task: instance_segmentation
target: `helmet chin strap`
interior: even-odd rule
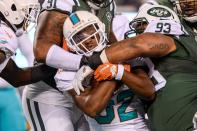
[[[100,8],[100,7],[89,1],[87,1],[87,4],[92,8],[95,10],[99,10]]]
[[[88,5],[95,10],[99,10],[101,8],[105,8],[109,6],[113,1],[114,0],[110,0],[110,2],[106,4],[105,2],[101,4],[97,4],[99,5],[92,3],[94,2],[92,2],[88,0],[87,1]]]
[[[191,23],[196,23],[197,21],[197,13],[192,16],[188,17],[184,17],[185,20]]]

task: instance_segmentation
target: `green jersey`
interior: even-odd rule
[[[173,52],[166,56],[156,59],[152,59],[155,65],[155,68],[164,76],[167,81],[167,83],[165,87],[157,93],[156,99],[150,107],[148,111],[148,115],[151,121],[152,125],[152,131],[192,131],[193,127],[192,119],[194,115],[197,110],[197,35],[192,32],[189,28],[184,25],[189,35],[174,36],[174,40],[176,44],[177,49]]]

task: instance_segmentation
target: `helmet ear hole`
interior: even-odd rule
[[[13,10],[11,11],[16,11],[17,9],[15,5],[16,4],[12,4],[11,9]]]

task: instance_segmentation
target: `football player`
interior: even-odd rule
[[[1,121],[0,130],[5,131],[25,131],[26,129],[25,120],[21,106],[20,100],[18,96],[17,91],[10,84],[5,81],[6,80],[15,86],[19,83],[21,84],[25,81],[31,81],[31,70],[30,68],[24,71],[16,66],[12,58],[15,54],[16,49],[18,48],[22,49],[22,53],[23,51],[31,49],[33,55],[33,51],[30,45],[32,42],[25,40],[28,24],[31,22],[36,22],[36,18],[38,13],[40,9],[40,6],[37,0],[28,1],[28,0],[1,0],[0,3],[0,76],[5,79],[0,79],[0,94],[1,100],[0,104],[1,112],[0,119]],[[22,79],[27,76],[29,77],[25,80]],[[9,124],[12,123],[12,126]],[[23,81],[22,83],[19,81]]]
[[[139,97],[140,96],[144,97],[144,99],[150,100],[154,99],[154,92],[155,90],[153,84],[144,70],[140,69],[140,68],[144,67],[143,62],[140,58],[132,61],[128,64],[137,65],[132,67],[133,72],[129,73],[130,65],[118,65],[108,64],[108,66],[114,69],[114,73],[117,81],[113,80],[110,81],[96,82],[91,75],[83,85],[87,87],[84,92],[79,95],[77,95],[73,89],[72,84],[75,84],[75,81],[72,81],[74,77],[76,71],[63,70],[61,69],[58,71],[55,77],[57,83],[57,87],[60,88],[66,95],[66,91],[70,91],[69,92],[78,106],[83,111],[88,115],[87,119],[90,125],[90,129],[94,131],[100,130],[103,131],[126,131],[130,130],[135,131],[148,131],[147,125],[144,120],[143,104]],[[90,56],[95,52],[99,52],[106,46],[107,42],[105,31],[105,27],[103,23],[95,16],[88,12],[82,11],[78,11],[70,15],[70,17],[65,20],[63,31],[67,42],[68,48],[71,52],[75,52],[76,54]],[[80,71],[84,72],[88,67],[84,66]],[[123,80],[122,75],[121,71],[125,71]],[[95,126],[95,120],[97,121],[97,126]],[[120,80],[124,83],[126,84],[121,84]],[[120,37],[120,34],[116,35]],[[124,33],[121,35],[124,36]],[[95,119],[90,118],[91,117]]]
[[[116,43],[111,46],[100,53],[95,54],[88,58],[88,62],[90,67],[94,69],[100,64],[109,62],[113,63],[117,63],[125,61],[129,59],[141,56],[146,57],[151,57],[151,58],[155,65],[155,68],[166,78],[167,82],[166,86],[159,91],[157,95],[156,99],[149,108],[148,111],[149,118],[151,121],[151,130],[184,130],[189,129],[191,130],[193,126],[192,122],[192,118],[195,113],[197,108],[196,99],[196,75],[197,68],[196,63],[196,51],[197,46],[195,38],[195,35],[187,35],[180,24],[175,24],[178,22],[173,22],[174,24],[169,23],[167,19],[167,21],[150,22],[145,32],[135,37],[124,40]],[[157,15],[166,18],[172,15],[172,13],[163,9],[167,7],[160,8],[154,7],[146,10],[145,15],[147,14],[153,16]],[[83,81],[83,78],[80,78],[79,81]],[[152,27],[149,30],[148,27]],[[164,32],[167,35],[163,35]],[[173,33],[171,36],[171,31]]]
[[[111,27],[111,23],[114,15],[115,5],[114,0],[43,0],[41,4],[43,10],[40,14],[38,20],[38,24],[35,35],[34,47],[35,47],[34,51],[35,57],[38,62],[44,63],[52,67],[65,69],[72,70],[78,70],[82,56],[77,55],[69,52],[63,49],[63,34],[62,29],[65,18],[69,16],[73,12],[79,10],[86,10],[93,13],[98,15],[101,20],[105,23],[106,27],[106,32],[108,35],[107,37],[112,34]],[[72,110],[69,98],[65,98],[62,94],[62,92],[57,89],[53,77],[51,79],[47,79],[44,81],[37,83],[30,87],[26,88],[23,96],[23,106],[27,115],[31,125],[33,126],[34,130],[45,130],[50,131],[59,130],[57,131],[72,129],[69,131],[73,131],[73,125],[72,116],[66,114],[74,111]],[[35,111],[37,107],[35,105],[39,105],[39,112]],[[38,116],[40,111],[41,116],[42,117]],[[48,114],[51,114],[51,117],[48,117]],[[32,111],[33,116],[30,115]],[[83,130],[88,130],[87,128]],[[42,89],[39,87],[43,87]],[[76,119],[80,118],[80,116]],[[60,119],[53,119],[58,118]],[[55,123],[57,124],[50,124]]]

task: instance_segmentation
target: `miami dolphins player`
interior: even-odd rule
[[[151,105],[148,110],[148,115],[151,122],[151,130],[157,130],[161,131],[172,130],[192,130],[193,126],[192,119],[195,113],[197,108],[196,100],[196,73],[197,69],[196,62],[196,48],[197,44],[194,35],[187,35],[181,26],[180,23],[176,26],[171,26],[169,22],[163,23],[161,21],[153,26],[152,22],[148,25],[151,29],[146,28],[147,32],[140,34],[135,37],[124,40],[116,43],[111,46],[100,53],[95,54],[89,58],[89,66],[93,68],[97,67],[99,64],[109,62],[113,63],[117,63],[125,61],[129,59],[141,56],[146,57],[151,57],[151,59],[155,65],[155,67],[164,77],[167,81],[166,86],[159,91],[155,100]],[[154,15],[157,11],[159,16],[162,11],[166,15],[166,11],[161,10],[158,8],[154,8],[149,10],[145,13]],[[84,74],[81,72],[77,75],[82,76]],[[169,35],[172,30],[175,34]],[[84,80],[81,77],[79,80],[80,81]],[[172,27],[176,27],[180,27],[175,29]],[[152,28],[155,32],[151,32]],[[166,35],[161,34],[166,32]],[[81,73],[82,75],[78,75]]]
[[[77,55],[69,52],[63,49],[63,34],[62,29],[65,18],[69,16],[73,12],[77,10],[86,10],[93,13],[97,14],[101,20],[105,23],[106,27],[106,33],[112,36],[111,24],[114,14],[115,6],[115,2],[112,0],[40,0],[43,9],[39,16],[38,21],[38,25],[36,29],[34,45],[34,49],[35,59],[39,62],[55,68],[59,68],[71,70],[78,70],[82,56]],[[73,112],[73,108],[70,108],[70,99],[65,98],[62,94],[62,92],[57,89],[54,81],[54,77],[50,77],[50,78],[35,84],[25,89],[23,96],[23,105],[26,115],[30,121],[30,123],[34,129],[43,130],[57,130],[59,131],[72,129],[69,131],[73,131],[73,124],[70,115],[61,115],[63,114]],[[34,105],[39,105],[39,112],[34,111],[36,107]],[[30,116],[30,112],[32,112],[33,116]],[[38,116],[40,111],[41,117]],[[51,117],[47,117],[49,113]],[[60,119],[53,119],[55,118],[62,118]],[[44,126],[39,126],[42,125],[44,122]],[[84,118],[79,116],[78,118]],[[83,130],[88,130],[87,128]],[[50,124],[55,123],[57,124]]]
[[[143,64],[143,60],[138,59],[132,61],[132,68],[133,72],[129,72],[130,68],[130,65],[109,65],[115,68],[114,72],[117,77],[117,80],[113,80],[100,82],[95,81],[91,75],[84,84],[87,88],[83,89],[86,90],[79,95],[74,92],[72,84],[75,84],[75,81],[72,81],[75,75],[75,72],[68,71],[60,69],[57,73],[55,77],[58,89],[59,88],[66,93],[68,89],[69,93],[73,98],[78,107],[88,115],[87,119],[90,125],[90,129],[94,131],[99,131],[97,130],[106,131],[126,131],[130,130],[135,131],[147,131],[148,129],[144,120],[143,103],[135,93],[141,96],[146,100],[150,100],[154,99],[154,94],[155,90],[153,84],[144,70],[139,68],[146,68]],[[78,11],[70,15],[70,17],[65,20],[64,27],[64,36],[67,41],[68,48],[71,52],[75,52],[79,55],[84,55],[89,56],[93,54],[93,52],[97,52],[101,50],[106,46],[107,42],[105,31],[105,27],[103,23],[94,15],[84,11]],[[119,67],[125,71],[124,76],[123,83],[120,82],[120,76],[122,75],[117,73],[119,72],[117,67]],[[83,66],[82,72],[89,68],[84,66]],[[119,34],[115,36],[121,36]],[[127,30],[123,31],[126,32]]]
[[[17,49],[21,47],[23,49],[31,49],[31,46],[27,46],[25,45],[32,44],[28,41],[24,41],[25,35],[26,30],[30,22],[36,22],[36,18],[40,9],[40,6],[37,0],[1,0],[0,3],[0,72],[2,77],[5,75],[9,77],[11,80],[11,77],[17,81],[18,79],[12,76],[17,72],[13,72],[16,71],[12,67],[17,64],[13,63],[12,57],[14,57]],[[15,89],[3,79],[0,79],[0,92],[1,102],[0,106],[1,112],[0,119],[1,123],[0,126],[0,130],[5,131],[25,131],[26,129],[26,124],[22,109],[21,108],[21,104],[16,89]],[[7,74],[12,74],[9,76],[5,74]],[[30,72],[29,70],[29,74],[31,74]],[[12,122],[12,126],[10,125]],[[21,72],[23,72],[22,69]]]

